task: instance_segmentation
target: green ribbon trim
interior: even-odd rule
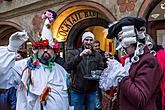
[[[30,79],[28,79],[27,90],[27,97],[30,91]]]
[[[40,104],[41,110],[44,110],[43,104],[41,102]]]
[[[44,67],[44,72],[45,70],[45,69],[49,69],[51,73],[52,71],[52,67],[56,65],[52,62],[48,62],[48,63],[49,64]]]
[[[38,57],[36,54],[33,56],[33,61],[36,61]]]

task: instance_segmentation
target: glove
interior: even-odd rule
[[[128,57],[125,61],[125,63],[124,67],[120,66],[116,67],[115,71],[117,69],[119,69],[118,73],[117,73],[115,78],[114,79],[114,85],[118,85],[118,83],[120,83],[122,79],[126,76],[129,76],[129,70],[132,64],[133,63],[131,63],[129,58]]]
[[[124,77],[129,75],[129,71],[128,73],[131,64],[125,63],[128,64],[124,67],[123,68],[122,64],[120,64],[117,60],[113,59],[108,59],[107,64],[109,66],[105,69],[104,70],[102,73],[101,77],[100,75],[100,80],[99,84],[100,88],[104,90],[105,91],[110,89],[110,87],[114,86],[118,86],[121,81]]]
[[[17,50],[22,44],[28,40],[29,36],[28,37],[27,32],[23,31],[24,32],[16,32],[10,36],[9,41],[8,49],[11,51],[17,51]]]
[[[80,54],[80,56],[90,55],[92,53],[91,49],[84,49]]]
[[[105,68],[100,77],[99,83],[99,87],[104,91],[106,91],[110,89],[110,87],[115,86],[119,85],[118,84],[117,73],[118,75],[121,69],[123,69],[120,67],[122,67],[121,65],[117,60],[113,59],[108,59],[107,63],[108,67],[106,68]]]

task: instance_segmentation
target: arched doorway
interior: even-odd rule
[[[72,29],[69,34],[69,36],[70,36],[72,37],[68,37],[67,42],[67,47],[74,48],[78,48],[80,47],[82,42],[81,41],[81,37],[85,30],[86,31],[90,31],[95,32],[93,31],[98,31],[100,30],[96,29],[98,25],[99,26],[103,28],[107,28],[108,24],[108,22],[106,20],[102,19],[98,19],[92,18],[94,19],[87,19],[80,22],[75,25]]]
[[[0,45],[2,46],[3,45],[7,45],[8,44],[8,40],[11,34],[12,34],[17,31],[20,31],[21,30],[20,26],[13,22],[9,21],[0,21]]]
[[[109,42],[113,43],[113,41],[111,40],[106,39],[106,33],[103,32],[108,26],[109,23],[115,21],[116,19],[106,8],[99,4],[94,2],[86,2],[88,1],[82,2],[74,2],[64,7],[58,11],[58,17],[55,21],[53,25],[52,32],[55,39],[56,37],[57,41],[62,42],[65,49],[70,49],[77,48],[81,46],[81,35],[86,31],[90,31],[93,33],[94,33],[96,39],[98,39],[101,43],[101,47],[103,50],[114,51],[114,49],[109,49]],[[112,48],[112,44],[111,46],[110,48]]]
[[[148,1],[144,1],[139,12],[138,16],[140,16],[145,17],[148,21],[148,30],[147,30],[149,34],[150,34],[153,39],[156,45],[157,44],[162,45],[163,41],[163,35],[165,35],[165,13],[164,15],[165,11],[165,0],[146,0]]]
[[[23,28],[19,25],[12,21],[0,21],[0,46],[4,46],[8,45],[9,41],[9,37],[14,33],[18,31],[23,31]],[[27,50],[28,52],[30,51],[26,49],[29,47],[27,47],[29,42],[28,41],[22,45],[19,49],[22,50]],[[33,41],[30,37],[29,40],[29,41]]]
[[[165,47],[165,44],[162,43],[165,43],[163,40],[165,40],[165,13],[164,15],[165,11],[165,0],[162,0],[158,3],[157,3],[151,12],[148,17],[149,24],[148,26],[150,30],[149,30],[154,39],[155,43],[160,45],[164,45]]]

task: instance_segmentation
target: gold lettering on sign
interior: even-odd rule
[[[99,17],[99,13],[97,11],[91,10],[81,10],[77,11],[68,16],[62,23],[59,28],[58,31],[56,38],[61,38],[66,40],[67,36],[68,36],[69,32],[74,25],[83,20],[91,18],[97,18]]]

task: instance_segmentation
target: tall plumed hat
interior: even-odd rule
[[[123,26],[129,26],[134,25],[135,28],[139,31],[141,27],[146,26],[146,20],[144,18],[130,17],[125,17],[123,18],[109,26],[107,38],[109,39],[113,39],[113,38],[118,36],[118,34],[122,29]]]
[[[40,37],[40,41],[38,42],[34,42],[33,47],[45,47],[50,46],[50,47],[55,49],[56,53],[58,53],[59,49],[59,47],[57,41],[54,40],[52,35],[51,26],[56,18],[56,16],[57,16],[55,12],[51,10],[47,10],[42,16],[42,18],[44,21],[44,23]]]

